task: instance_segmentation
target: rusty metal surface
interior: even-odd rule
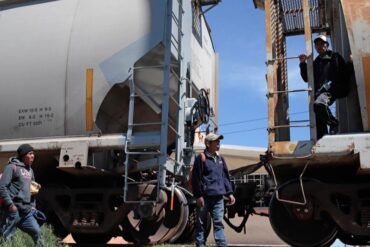
[[[273,153],[269,162],[274,166],[280,166],[301,167],[305,166],[308,161],[310,161],[310,166],[327,166],[331,167],[348,166],[355,166],[361,169],[357,172],[366,172],[366,169],[370,167],[370,153],[368,145],[370,138],[370,134],[355,135],[349,134],[343,135],[326,135],[315,143],[315,145],[308,141],[303,141],[295,143],[289,142],[282,142],[276,143],[274,151],[278,154]]]
[[[275,76],[277,79],[277,91],[286,91],[283,93],[278,93],[278,102],[276,110],[278,112],[276,121],[276,125],[279,126],[289,125],[290,121],[288,113],[289,106],[288,86],[287,63],[287,59],[276,59],[275,62]],[[283,23],[280,21],[282,17],[281,12],[276,11],[276,21],[274,37],[275,41],[275,58],[283,58],[287,57],[286,50],[286,39],[284,34],[284,30]],[[290,131],[288,127],[284,128],[285,127],[276,130],[277,134],[276,140],[283,141],[290,140]]]
[[[370,120],[369,116],[370,112],[370,75],[370,68],[366,64],[367,59],[370,57],[370,2],[362,0],[341,0],[345,21],[345,23],[349,38],[355,72],[361,110],[363,127],[365,131],[369,131],[370,127]]]
[[[309,141],[303,141],[295,142],[286,141],[282,142],[276,142],[270,150],[274,155],[295,156],[303,156],[310,155],[313,144]]]
[[[266,45],[266,49],[267,61],[273,61],[273,49],[272,26],[272,13],[274,5],[274,0],[267,0],[265,3],[265,13]],[[274,125],[276,100],[277,96],[274,94],[268,97],[268,124],[270,130]],[[267,62],[267,84],[268,90],[276,91],[273,74],[273,67],[274,67],[272,62]],[[269,149],[274,145],[275,141],[275,131],[270,131],[268,135],[269,143]]]
[[[269,137],[270,149],[276,141],[290,140],[290,136],[289,127],[277,128],[277,126],[289,126],[289,121],[288,112],[287,110],[289,105],[288,98],[287,63],[285,58],[286,56],[286,42],[283,30],[283,25],[281,21],[281,12],[279,11],[279,7],[276,1],[266,1],[265,5],[266,27],[266,39],[267,61],[268,100],[269,118]]]
[[[348,33],[353,59],[357,83],[364,130],[369,130],[370,126],[370,95],[370,56],[370,2],[358,0],[353,1],[345,0],[336,0],[332,1],[320,0],[282,0],[278,1],[265,1],[266,23],[267,74],[269,97],[269,150],[277,154],[281,155],[285,154],[290,155],[290,151],[285,144],[276,146],[276,142],[289,141],[289,128],[291,127],[287,114],[289,107],[288,97],[284,94],[284,90],[288,90],[288,83],[285,78],[285,37],[289,35],[305,34],[306,53],[307,57],[309,98],[310,128],[310,141],[315,143],[316,139],[315,116],[312,101],[314,97],[312,32],[319,31],[325,31],[333,37],[339,37]],[[342,2],[345,22],[340,20],[341,8]],[[344,47],[346,38],[342,37],[339,41]],[[271,92],[279,92],[274,95]],[[338,38],[334,39],[338,43]]]
[[[295,35],[304,33],[304,16],[303,5],[301,0],[279,0],[279,6],[283,16],[283,20],[284,30],[285,35]],[[309,3],[309,14],[311,21],[311,26],[313,31],[321,31],[327,28],[325,23],[326,15],[324,0],[310,0]]]

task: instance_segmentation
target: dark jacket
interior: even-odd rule
[[[5,167],[2,175],[0,179],[0,196],[4,201],[4,207],[7,208],[12,204],[15,204],[18,209],[20,213],[28,213],[35,204],[33,200],[31,200],[31,193],[30,191],[31,181],[34,181],[34,174],[32,168],[29,166],[27,166],[17,158],[11,158],[8,163]]]
[[[328,49],[323,57],[317,56],[313,63],[314,77],[314,82],[315,92],[317,92],[322,86],[325,82],[331,81],[332,83],[329,92],[335,98],[339,98],[344,97],[348,94],[349,86],[350,70],[350,65],[347,65],[341,55]],[[300,71],[302,79],[307,83],[307,65],[304,61],[304,63],[300,63]]]
[[[194,197],[197,198],[204,196],[229,195],[233,193],[228,170],[226,163],[223,157],[218,155],[214,157],[205,150],[205,160],[203,163],[201,155],[197,156],[194,163],[192,177],[192,185]]]

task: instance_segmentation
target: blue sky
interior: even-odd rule
[[[253,1],[249,0],[224,0],[205,14],[211,27],[214,46],[216,51],[219,55],[219,123],[220,131],[225,137],[223,144],[240,145],[254,147],[267,147],[268,140],[267,133],[267,101],[266,94],[267,90],[265,76],[266,72],[265,27],[264,11],[254,8]],[[291,94],[289,99],[290,105],[291,120],[304,120],[308,119],[307,93]],[[299,76],[298,58],[288,60],[289,89],[302,89],[307,87]],[[304,40],[303,36],[287,38],[287,52],[288,57],[296,56],[305,51]],[[292,129],[291,140],[308,139],[308,128]]]

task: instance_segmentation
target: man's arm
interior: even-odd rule
[[[36,196],[31,194],[31,207],[36,208]],[[31,167],[32,174],[31,185],[35,180],[35,178],[34,173],[32,168]],[[41,186],[40,187],[41,189]]]
[[[200,155],[198,155],[195,160],[194,163],[192,173],[192,191],[195,198],[198,198],[202,196],[203,194],[202,190],[201,189],[201,183],[202,169],[203,163],[202,165],[202,160]]]
[[[203,169],[203,163],[202,156],[200,155],[198,155],[195,160],[193,167],[192,176],[192,186],[193,194],[196,199],[196,204],[197,202],[198,207],[204,207],[205,203],[204,203],[202,187],[202,179],[203,173],[202,175]]]
[[[14,170],[14,165],[6,165],[4,169],[3,173],[0,179],[0,197],[3,198],[5,208],[9,208],[10,206],[14,205],[8,189],[9,186],[12,181],[13,174]]]
[[[228,197],[228,201],[227,205],[233,205],[235,202],[235,197],[233,195],[233,189],[232,184],[229,173],[225,159],[222,157],[221,156],[224,166],[223,170],[224,172],[224,183],[226,191],[226,196]]]

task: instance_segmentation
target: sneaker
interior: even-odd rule
[[[330,135],[334,135],[338,133],[339,129],[337,124],[333,125],[330,125],[329,135],[330,133]]]

